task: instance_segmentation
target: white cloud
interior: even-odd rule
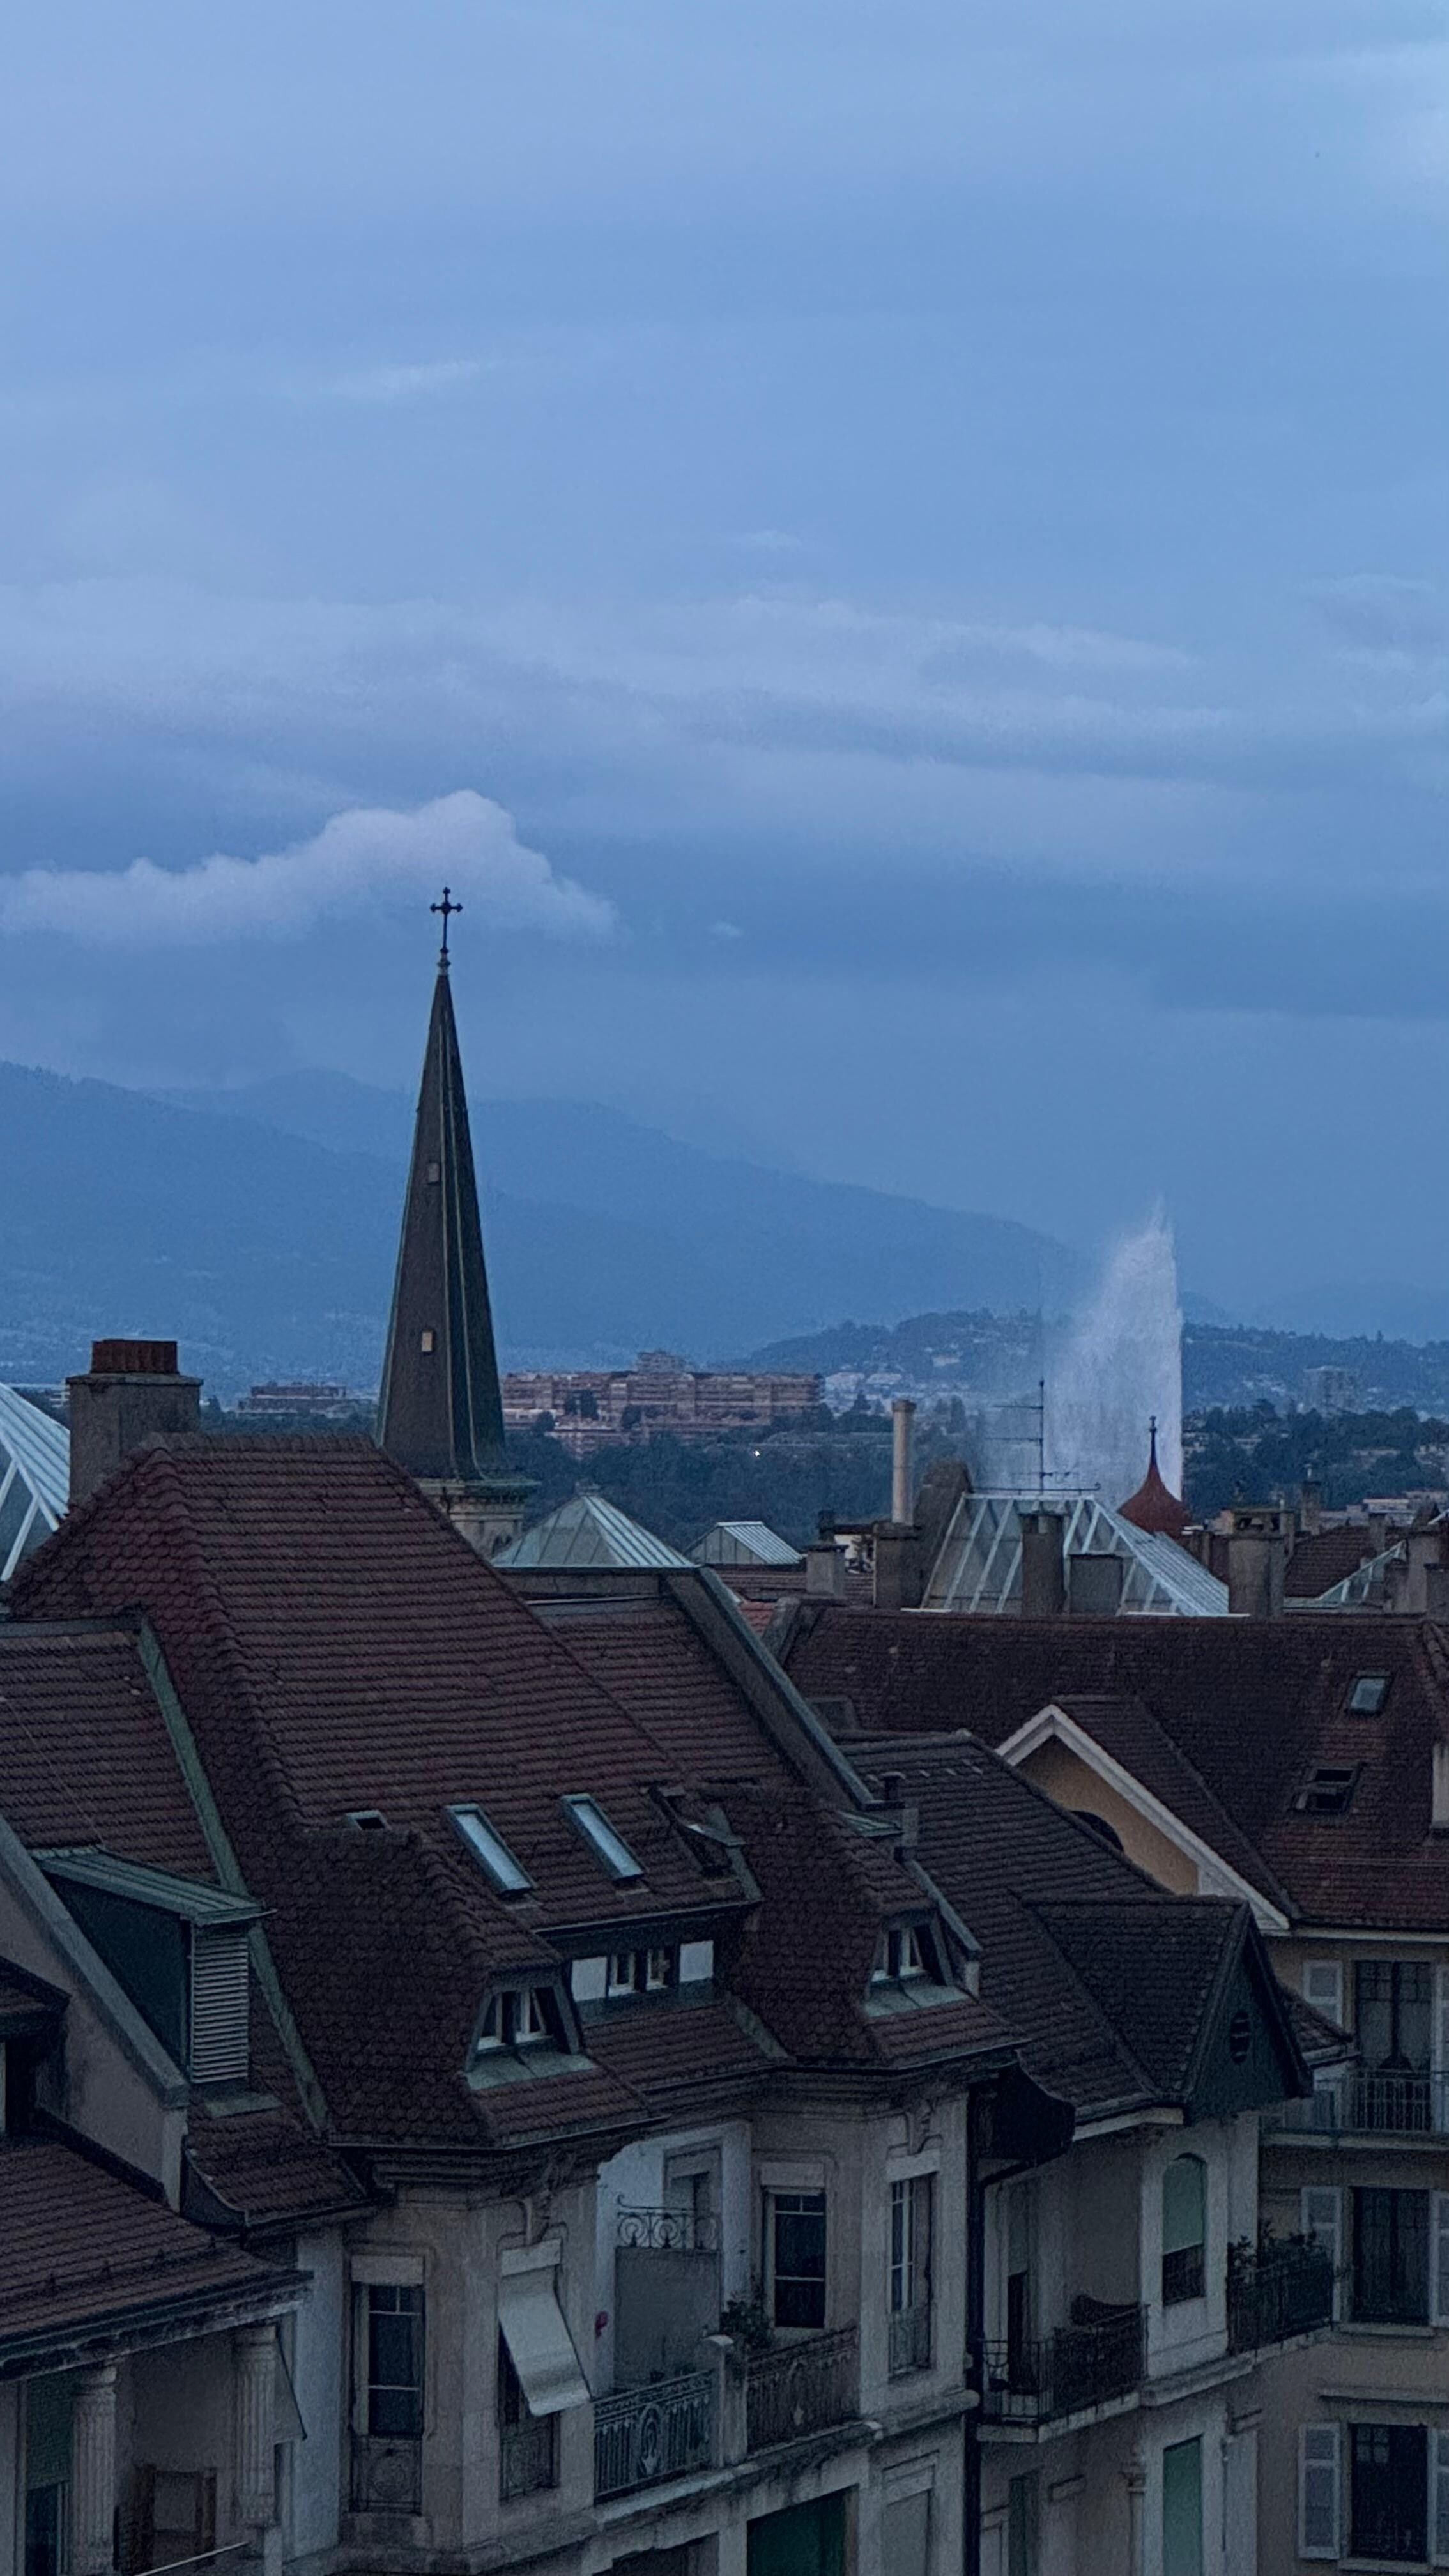
[[[566,937],[605,937],[614,925],[613,906],[553,870],[545,857],[519,842],[511,815],[471,788],[433,800],[410,812],[361,807],[335,815],[309,840],[249,861],[217,853],[187,868],[165,869],[143,857],[118,871],[31,868],[0,882],[0,930],[7,934],[50,933],[90,945],[136,949],[201,945],[250,937],[294,937],[332,918],[421,906],[445,881],[492,927]]]
[[[459,391],[495,370],[495,362],[479,358],[442,360],[420,363],[381,363],[338,376],[328,382],[324,390],[333,398],[359,404],[394,405]]]

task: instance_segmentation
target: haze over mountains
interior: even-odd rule
[[[326,1074],[280,1078],[243,1091],[157,1097],[0,1064],[0,1183],[8,1220],[0,1240],[0,1376],[49,1381],[78,1364],[95,1332],[173,1333],[214,1392],[230,1393],[266,1376],[336,1377],[362,1389],[377,1382],[412,1108],[406,1098]],[[782,1331],[810,1331],[852,1309],[892,1317],[961,1300],[1009,1309],[1069,1304],[1086,1267],[1068,1248],[1016,1224],[795,1177],[698,1151],[603,1108],[567,1102],[476,1103],[473,1117],[504,1362],[609,1362],[657,1342],[702,1359],[728,1357]]]

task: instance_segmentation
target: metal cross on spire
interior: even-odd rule
[[[451,916],[460,913],[463,908],[461,900],[456,902],[451,899],[451,888],[445,884],[441,900],[430,905],[430,912],[442,915],[442,934],[439,961],[441,967],[446,968],[449,963],[449,920]]]

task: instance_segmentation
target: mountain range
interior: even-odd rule
[[[174,1335],[213,1391],[228,1395],[263,1377],[322,1377],[368,1388],[379,1370],[411,1116],[407,1098],[332,1074],[295,1074],[236,1090],[156,1096],[0,1063],[0,1377],[46,1382],[81,1364],[94,1333]],[[651,1344],[680,1349],[699,1361],[731,1357],[768,1337],[812,1331],[850,1311],[894,1318],[929,1307],[1066,1308],[1086,1284],[1086,1264],[1066,1246],[1023,1226],[706,1153],[598,1105],[561,1101],[475,1102],[473,1121],[501,1351],[506,1364],[612,1364]]]

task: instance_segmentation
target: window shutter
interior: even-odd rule
[[[193,1928],[191,1955],[191,2023],[190,2074],[195,2082],[245,2081],[248,2069],[249,1956],[246,1930],[231,1927],[209,1930]]]
[[[1341,2308],[1342,2223],[1342,2191],[1335,2187],[1305,2187],[1300,2193],[1300,2227],[1304,2235],[1315,2239],[1330,2255],[1333,2267],[1333,2316],[1338,2319]]]
[[[1433,2323],[1441,2325],[1449,2324],[1449,2194],[1436,2192],[1431,2194],[1429,2245],[1430,2282],[1429,2287],[1429,2312]]]
[[[1299,2440],[1299,2555],[1306,2558],[1336,2560],[1339,2556],[1340,2497],[1340,2430],[1337,2424],[1301,2426]]]
[[[1449,2567],[1449,2431],[1435,2429],[1430,2435],[1429,2476],[1429,2522],[1432,2563],[1437,2567]]]
[[[1344,1974],[1341,1962],[1334,1960],[1308,1960],[1303,1964],[1301,1989],[1306,2003],[1342,2028],[1344,2016]]]

